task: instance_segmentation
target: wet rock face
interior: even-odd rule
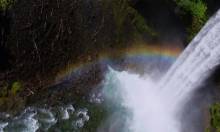
[[[5,44],[7,37],[10,32],[10,12],[8,11],[1,11],[0,9],[0,72],[10,69],[11,65],[10,67],[10,60],[12,59],[8,50],[5,46]]]
[[[125,17],[122,19],[122,27],[120,32],[117,35],[116,22],[121,20],[114,20],[113,9],[116,12],[122,8],[114,7],[114,2],[119,2],[116,0],[111,1],[75,0],[35,0],[31,1],[27,0],[18,0],[10,10],[6,10],[0,19],[4,19],[4,24],[0,26],[1,30],[1,40],[0,51],[1,67],[0,77],[3,82],[0,82],[0,92],[3,88],[9,92],[14,81],[22,83],[22,91],[14,97],[20,96],[24,100],[25,104],[27,96],[31,96],[38,93],[39,91],[43,91],[55,83],[55,79],[58,73],[70,65],[87,62],[91,62],[97,59],[100,53],[109,50],[114,53],[119,48],[126,47],[131,37],[134,30],[134,25],[132,25],[131,16],[126,10],[121,13],[118,18],[125,13]],[[99,81],[100,79],[99,75],[92,75],[86,77],[89,83],[87,83],[78,79],[77,90],[79,96],[84,95],[88,92],[88,88],[85,88],[86,85],[93,85]],[[124,38],[124,42],[116,42],[118,35]],[[0,97],[0,101],[8,99],[12,97],[4,94],[4,98]],[[11,104],[15,104],[13,100]],[[125,6],[129,6],[127,3]]]
[[[91,48],[96,48],[96,46],[90,46],[94,42],[92,36],[96,30],[101,24],[102,13],[100,5],[90,1],[76,1],[78,0],[71,1],[67,0],[63,1],[56,1],[44,0],[42,1],[36,0],[32,1],[19,1],[15,4],[15,8],[13,10],[13,16],[12,33],[11,33],[7,43],[7,47],[9,48],[11,53],[16,57],[16,62],[13,63],[14,68],[19,70],[20,78],[27,78],[31,75],[39,74],[39,76],[60,67],[64,66],[68,61],[73,60],[82,59],[84,54]]]
[[[154,26],[161,35],[160,34],[160,39],[164,41],[174,41],[179,40],[182,42],[184,42],[185,41],[187,36],[183,22],[180,18],[175,12],[175,4],[173,1],[155,0],[136,0],[134,6],[139,12],[141,14],[145,17],[146,21]]]
[[[205,0],[206,4],[207,2],[209,13],[212,14],[214,13],[219,9],[220,5],[220,1],[218,0]]]
[[[89,55],[92,61],[100,52],[105,50],[119,47],[120,44],[116,44],[117,37],[116,30],[115,21],[113,17],[113,6],[110,5],[111,1],[106,3],[102,1],[96,1],[88,0],[84,1],[80,0],[59,0],[55,1],[51,0],[37,0],[29,1],[23,0],[25,1],[17,1],[11,10],[12,14],[8,16],[11,18],[10,30],[10,34],[7,34],[7,39],[4,40],[4,46],[14,58],[10,64],[12,66],[14,75],[18,78],[24,80],[30,80],[30,78],[41,78],[41,81],[45,79],[44,76],[48,76],[55,75],[57,71],[69,64],[77,63],[81,61],[86,61]],[[125,21],[127,28],[123,28],[127,33],[120,32],[126,36],[126,41],[128,41],[132,30],[131,20]]]
[[[107,69],[106,65],[102,67],[101,65],[96,64],[86,67],[84,67],[81,69],[71,73],[58,83],[47,88],[43,89],[39,91],[35,94],[29,97],[27,103],[29,105],[34,104],[38,105],[47,104],[51,106],[64,103],[75,102],[83,100],[87,100],[88,102],[89,96],[92,90],[97,89],[97,86],[103,81],[104,75]],[[40,102],[38,101],[41,100]]]
[[[125,3],[123,7],[129,6],[134,7],[142,0],[128,0],[130,4],[126,4],[126,0],[44,0],[17,0],[11,9],[0,13],[0,31],[0,80],[3,80],[4,84],[8,84],[10,86],[15,80],[23,83],[24,90],[19,96],[25,97],[38,92],[49,87],[53,84],[57,74],[60,71],[70,64],[76,64],[80,62],[86,62],[96,60],[101,52],[110,51],[111,55],[116,50],[120,48],[126,48],[130,43],[134,36],[135,29],[137,25],[134,25],[133,20],[136,20],[135,15],[139,14],[143,15],[137,8],[137,12],[129,8],[125,10],[122,9],[120,3]],[[86,85],[93,85],[101,80],[98,71],[95,79],[93,75],[85,78],[92,83],[86,83],[80,80],[77,81],[79,86],[76,91],[80,91],[79,95],[85,95],[89,91]],[[152,11],[145,11],[146,15],[150,15],[145,19],[147,20],[151,17]],[[157,3],[152,5],[158,8],[157,2],[153,2],[152,0],[145,0],[149,3]],[[177,24],[171,32],[174,34],[180,30],[176,31]],[[0,91],[4,87],[0,81]],[[123,37],[122,41],[118,41],[119,37]],[[154,22],[159,25],[158,21]],[[172,21],[171,24],[177,23]],[[57,97],[51,96],[52,99]],[[164,28],[160,30],[166,31]],[[55,93],[59,96],[59,92]]]
[[[95,31],[98,36],[102,28],[99,28],[102,22],[103,15],[102,12],[101,3],[98,2],[73,0],[56,1],[48,0],[36,0],[30,1],[17,1],[12,9],[0,12],[0,81],[0,93],[4,92],[4,89],[10,89],[12,83],[17,80],[23,82],[24,91],[19,95],[8,95],[0,96],[0,106],[3,104],[17,104],[14,99],[16,96],[27,96],[48,84],[50,80],[54,80],[57,71],[63,68],[66,64],[79,62],[85,60],[90,53],[87,53],[97,48],[96,43],[93,39],[98,39],[94,34]],[[24,105],[23,103],[18,105]]]
[[[1,68],[6,70],[9,66],[11,67],[9,80],[23,80],[40,85],[39,88],[54,80],[56,73],[67,65],[83,61],[87,61],[88,55],[91,61],[97,57],[100,52],[107,49],[112,51],[120,47],[121,48],[129,45],[128,41],[132,39],[135,29],[132,18],[136,15],[127,12],[135,12],[132,10],[122,10],[118,4],[127,2],[124,0],[121,2],[114,0],[100,1],[102,0],[55,0],[34,0],[30,1],[26,0],[18,0],[12,8],[11,7],[10,13],[3,13],[8,17],[4,17],[5,22],[4,23],[2,29],[6,29],[1,36],[1,41],[3,46],[3,50],[7,49],[7,53],[3,55],[2,63],[7,64]],[[147,21],[151,19],[152,11],[143,9],[139,10],[138,6],[141,0],[129,0],[129,3],[122,6],[134,6],[141,15],[145,15]],[[164,33],[167,34],[176,34],[180,33],[180,39],[182,39],[182,27],[178,25],[170,29],[170,33]],[[154,2],[151,0],[146,1],[146,3],[150,3],[153,7],[157,7],[160,0]],[[152,23],[158,23],[155,25],[160,25],[161,20],[155,21],[152,18]],[[175,17],[175,21],[167,22],[172,25],[178,23]],[[123,36],[123,41],[118,42],[118,36]],[[167,30],[160,27],[156,27],[162,32]],[[172,11],[168,10],[168,17]],[[8,54],[10,55],[12,59],[9,59]],[[176,17],[174,13],[170,15]],[[181,27],[181,29],[177,29],[176,27]],[[164,27],[168,27],[166,23]],[[169,37],[165,37],[165,39],[169,39]],[[140,8],[146,8],[141,6]],[[113,15],[119,15],[116,17]]]
[[[10,15],[11,12],[7,10],[5,11],[0,10],[0,32],[1,30],[0,37],[1,35],[0,40],[0,46],[4,46],[5,44],[6,38],[9,33],[10,29],[10,22],[11,18],[10,17],[11,13]]]
[[[4,71],[8,69],[10,69],[10,61],[9,63],[10,56],[8,52],[5,48],[1,47],[0,48],[0,71]]]

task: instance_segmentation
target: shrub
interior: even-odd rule
[[[112,0],[107,3],[104,4],[109,7],[112,11],[112,13],[114,21],[116,27],[117,43],[121,43],[125,41],[122,40],[125,39],[127,40],[126,35],[129,34],[128,30],[133,31],[129,33],[131,33],[132,37],[136,39],[137,38],[145,33],[153,37],[157,36],[157,34],[151,26],[149,26],[144,17],[137,12],[139,11],[136,10],[130,5],[128,0]]]
[[[22,88],[22,84],[19,82],[17,81],[13,83],[11,88],[11,92],[10,90],[11,94],[15,95],[19,92],[20,92]]]
[[[176,0],[177,5],[185,10],[190,12],[192,16],[193,15],[195,17],[200,18],[200,19],[205,17],[206,16],[207,6],[202,0],[195,0],[197,1],[193,0],[195,1],[191,0]]]
[[[211,121],[211,127],[212,127],[218,131],[216,132],[219,132],[220,130],[220,103],[217,103],[213,105],[213,107],[212,105],[210,109]]]
[[[13,0],[0,0],[0,10],[4,10],[8,8],[11,8],[9,7],[13,4]]]
[[[206,22],[208,17],[207,16],[207,7],[206,3],[205,3],[201,0],[175,0],[176,3],[178,7],[180,7],[184,12],[188,13],[192,16],[192,20],[190,28],[189,26],[187,30],[189,34],[189,35],[188,39],[191,40],[199,31],[205,23]]]

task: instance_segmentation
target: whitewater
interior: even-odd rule
[[[160,81],[155,81],[151,79],[150,75],[140,76],[136,74],[125,71],[119,72],[110,68],[104,83],[104,93],[106,100],[108,100],[114,105],[118,104],[117,110],[122,109],[126,110],[120,114],[130,113],[126,114],[127,118],[123,118],[122,122],[126,125],[122,128],[118,129],[114,122],[118,122],[122,115],[113,117],[109,117],[108,124],[112,124],[108,127],[105,126],[101,127],[99,131],[120,132],[181,132],[181,125],[180,116],[183,112],[185,104],[191,99],[195,91],[202,85],[204,81],[214,70],[218,66],[220,62],[220,11],[218,11],[207,23],[189,45],[182,53],[168,71],[162,78]]]

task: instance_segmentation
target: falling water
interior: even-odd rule
[[[159,86],[165,94],[171,93],[169,99],[171,100],[175,100],[172,105],[179,105],[180,102],[186,100],[203,82],[212,72],[217,65],[219,65],[220,61],[220,35],[219,37],[220,29],[220,11],[218,11],[208,22],[201,31],[193,40],[180,56],[165,76],[161,81]],[[176,107],[178,106],[173,106]]]
[[[151,77],[146,75],[142,77],[125,71],[121,72],[116,71],[110,68],[109,72],[106,76],[104,87],[104,93],[106,100],[115,105],[117,109],[113,112],[122,111],[120,114],[115,114],[118,116],[109,117],[108,124],[110,123],[110,125],[103,124],[98,131],[121,132],[170,132],[181,132],[181,122],[178,116],[182,113],[183,107],[187,102],[195,91],[211,73],[220,62],[220,14],[219,10],[208,22],[201,31],[194,39],[180,56],[174,64],[161,80],[157,82],[151,79]],[[115,122],[120,122],[125,125],[124,127],[115,125]],[[127,118],[123,118],[123,114],[127,114]]]

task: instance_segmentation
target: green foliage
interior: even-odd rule
[[[12,96],[14,96],[20,92],[21,90],[22,92],[22,83],[20,81],[16,81],[10,84],[6,83],[5,83],[1,89],[0,92],[0,97],[6,97],[14,95]]]
[[[201,0],[176,0],[177,5],[185,10],[190,12],[194,17],[200,18],[204,18],[206,15],[207,5]]]
[[[130,33],[126,32],[130,30],[133,32],[130,34],[135,35],[131,37],[133,37],[135,38],[137,34],[139,35],[145,33],[149,34],[151,36],[155,36],[157,35],[155,31],[148,25],[143,17],[131,6],[129,4],[128,0],[112,0],[106,3],[104,4],[112,9],[112,13],[116,27],[117,43],[119,43],[123,42],[123,38]],[[124,38],[127,39],[129,38]]]
[[[220,132],[220,103],[217,103],[213,105],[213,107],[212,105],[210,109],[211,121],[211,128],[212,126],[215,130],[216,129],[217,132]]]
[[[128,0],[113,0],[111,3],[112,13],[113,11],[113,16],[116,27],[116,32],[117,38],[116,42],[119,44],[123,43],[124,39],[124,37],[126,33],[124,33],[126,27],[125,26],[125,25],[128,20],[129,15],[132,11],[132,9],[129,5],[127,1]]]
[[[151,35],[152,36],[157,36],[158,34],[148,25],[147,24],[144,18],[139,14],[138,13],[136,10],[133,10],[133,13],[134,17],[132,21],[132,22],[135,26],[139,33],[147,33]]]
[[[0,110],[6,111],[12,113],[17,111],[15,110],[21,109],[24,105],[25,101],[21,96],[20,98],[19,93],[23,88],[22,83],[20,81],[16,81],[12,83],[4,83],[0,90]]]
[[[118,1],[114,1],[113,4],[113,14],[116,24],[117,28],[119,31],[119,33],[121,29],[122,29],[127,16],[128,16],[128,13],[130,9],[126,0],[116,0]]]
[[[210,128],[207,128],[206,127],[205,132],[211,132]]]
[[[199,31],[203,26],[205,24],[206,20],[204,17],[204,19],[196,18],[198,17],[194,17],[193,16],[191,25],[187,30],[189,34],[189,38],[187,39],[192,40],[194,37]]]
[[[175,0],[176,3],[178,7],[180,7],[184,12],[189,13],[192,17],[192,21],[191,26],[187,29],[189,34],[189,38],[187,39],[191,40],[199,31],[205,23],[207,20],[207,5],[201,0]]]
[[[21,82],[16,81],[16,82],[13,83],[11,88],[11,92],[10,90],[11,94],[15,95],[19,92],[21,91],[22,87],[22,86]]]
[[[4,10],[8,8],[11,8],[9,7],[13,4],[13,0],[0,0],[0,10]]]

